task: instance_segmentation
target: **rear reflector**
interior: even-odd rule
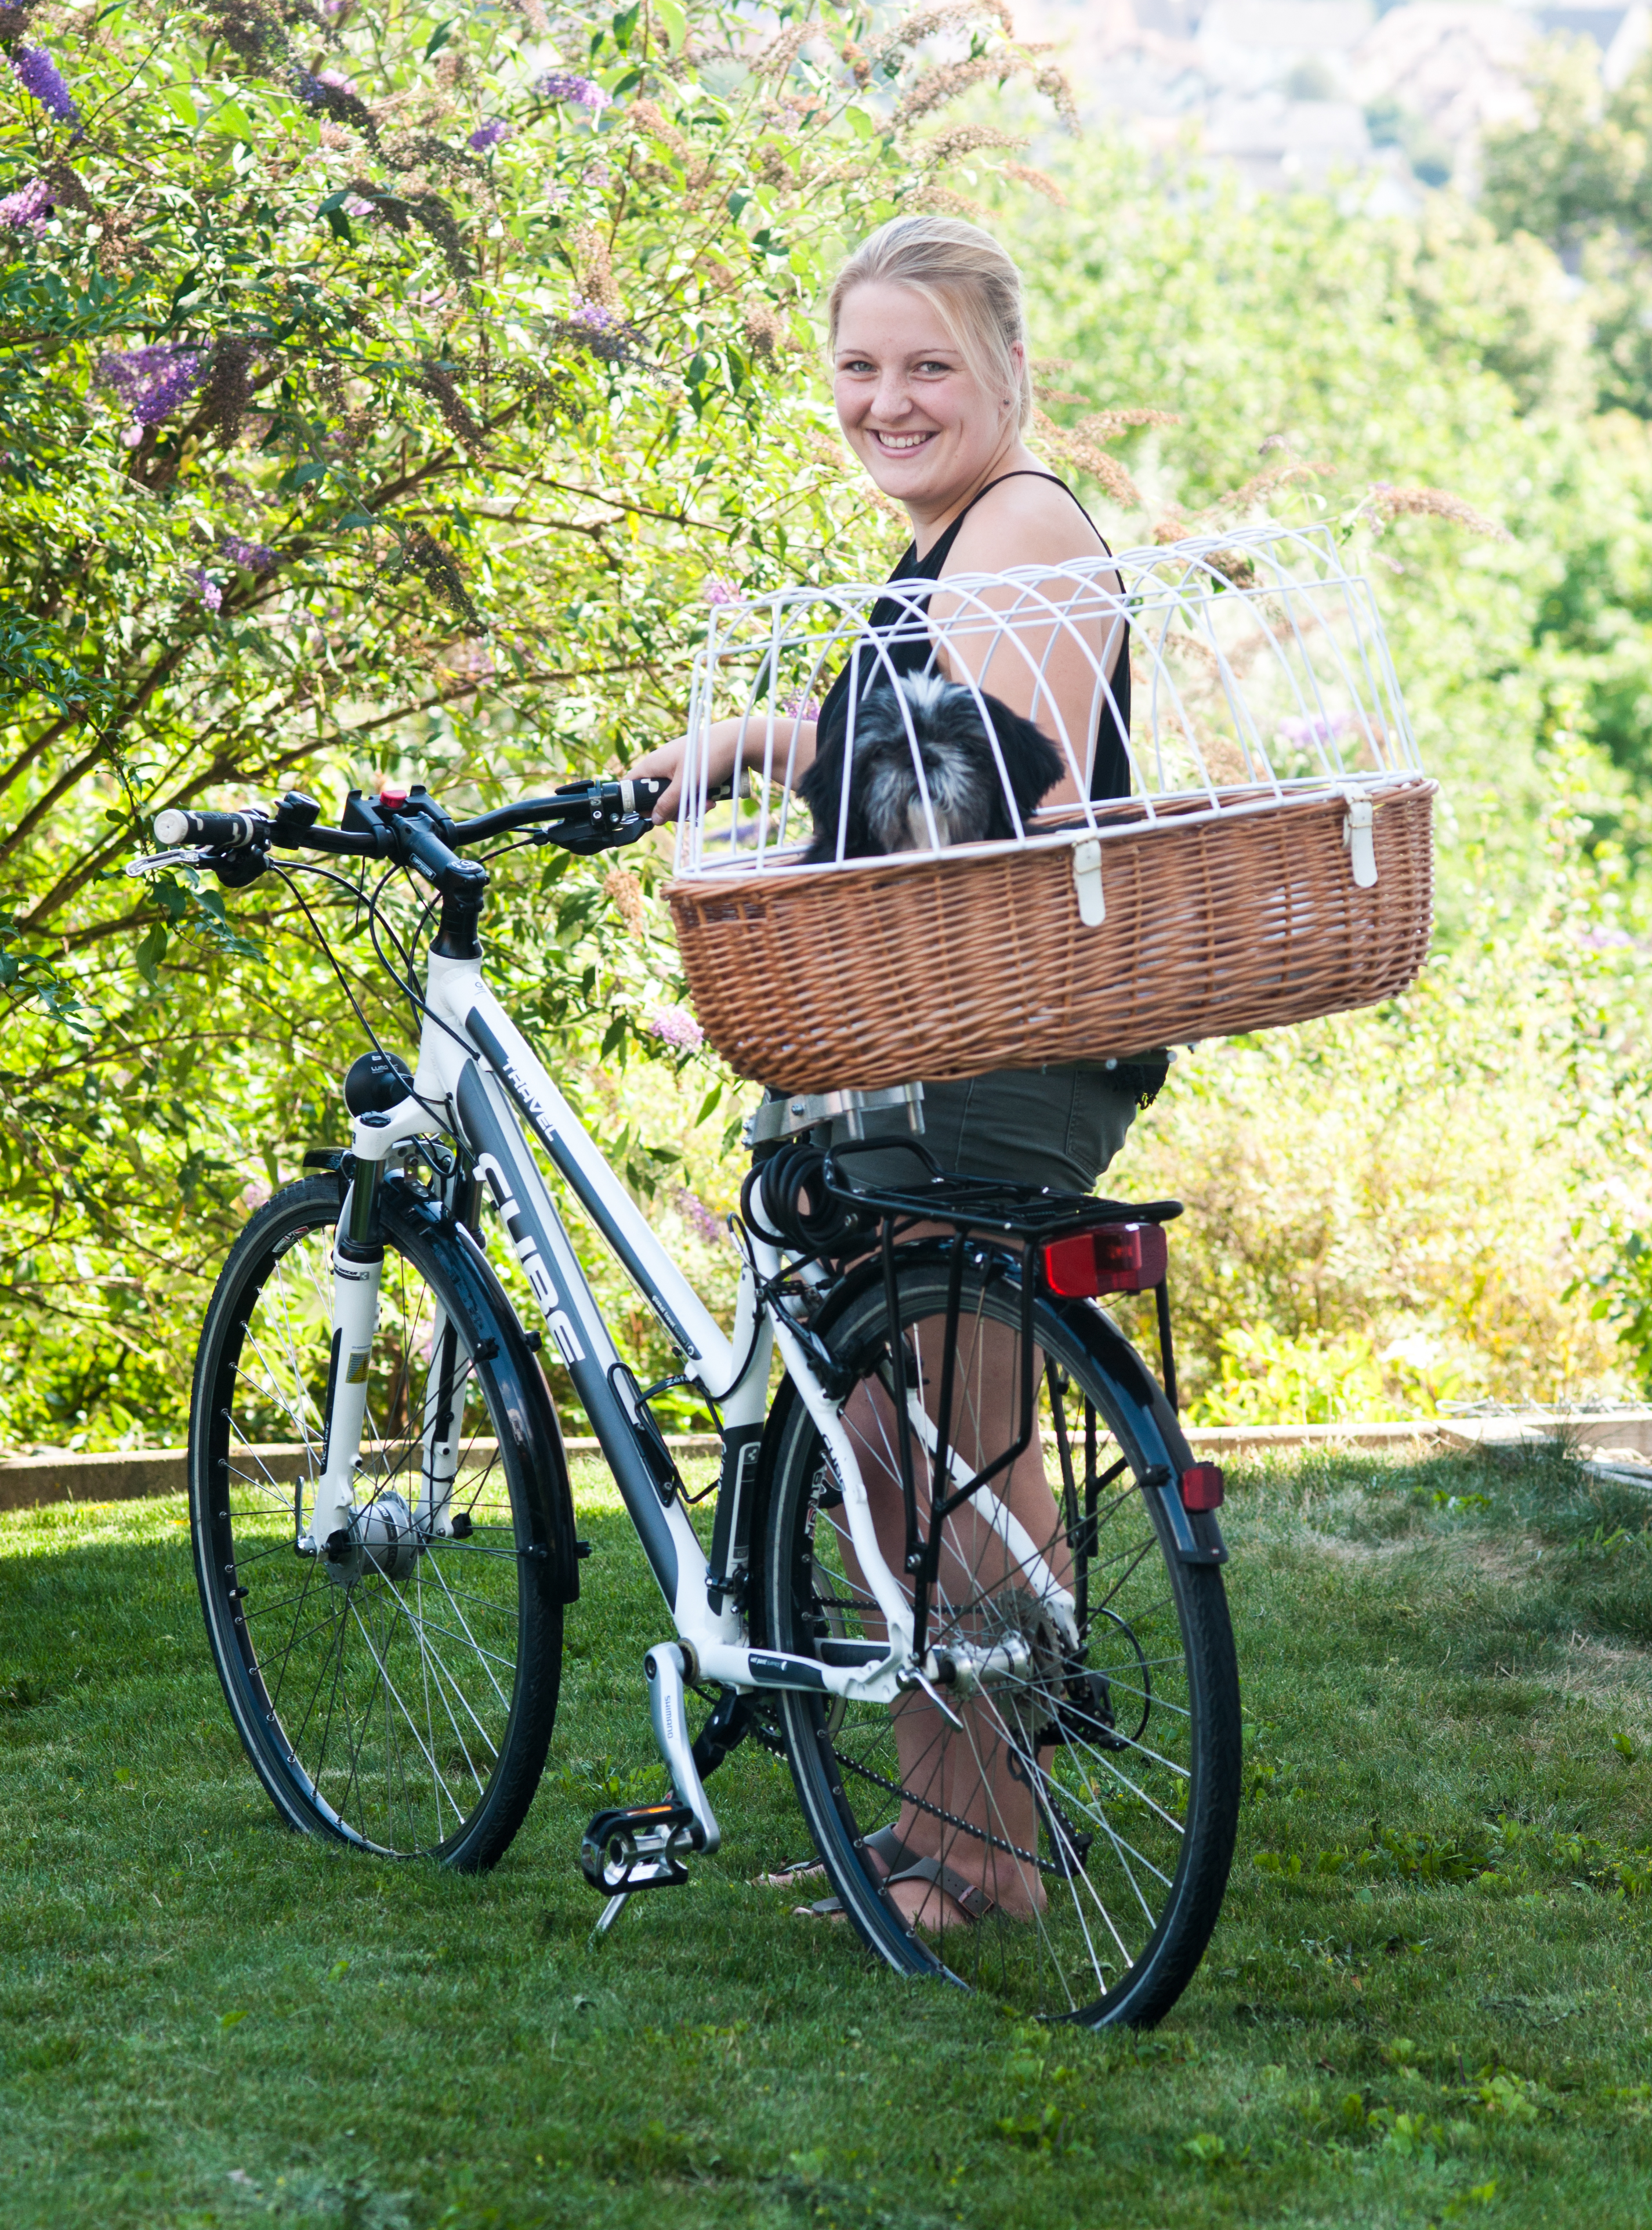
[[[1223,1503],[1225,1490],[1224,1474],[1221,1467],[1213,1464],[1201,1463],[1192,1466],[1182,1473],[1180,1481],[1183,1506],[1192,1512],[1206,1512],[1215,1510]]]
[[[1152,1223],[1106,1225],[1049,1243],[1044,1249],[1045,1277],[1051,1292],[1064,1298],[1092,1298],[1105,1292],[1141,1292],[1155,1286],[1167,1276],[1168,1244],[1162,1227]]]

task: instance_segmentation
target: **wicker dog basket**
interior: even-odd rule
[[[1186,545],[1115,558],[1116,579],[1010,577],[948,582],[942,618],[915,602],[913,623],[931,643],[967,626],[975,656],[951,658],[981,683],[983,612],[1003,630],[1007,586],[1016,592],[1016,628],[1048,657],[1047,607],[1059,603],[1065,641],[1128,609],[1135,701],[1130,798],[1038,814],[1012,839],[802,865],[791,777],[780,751],[810,680],[858,638],[875,590],[834,590],[833,627],[796,626],[795,596],[744,606],[747,634],[718,611],[696,679],[701,733],[723,695],[730,659],[755,651],[761,688],[746,703],[768,745],[753,799],[723,805],[691,786],[669,899],[696,1012],[708,1038],[739,1073],[796,1092],[964,1077],[997,1067],[1124,1058],[1163,1046],[1315,1017],[1391,996],[1416,977],[1431,925],[1433,783],[1418,772],[1368,589],[1340,570],[1327,537],[1268,526],[1212,545]],[[1053,737],[1063,726],[1052,693],[1033,715]],[[1045,617],[1043,638],[1025,616],[1030,600]]]

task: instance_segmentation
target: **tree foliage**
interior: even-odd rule
[[[1060,79],[1006,37],[995,8],[948,3],[896,22],[804,5],[755,34],[747,16],[653,0],[592,17],[489,9],[446,16],[389,1],[213,0],[183,9],[145,0],[85,12],[22,2],[0,11],[0,386],[8,493],[0,533],[0,850],[9,912],[0,925],[10,1226],[3,1276],[14,1320],[13,1432],[174,1433],[198,1281],[246,1185],[273,1182],[337,1117],[328,1094],[357,1034],[293,889],[272,879],[234,902],[184,873],[134,885],[120,873],[162,805],[311,789],[333,807],[375,770],[412,770],[447,797],[479,802],[625,756],[678,727],[708,584],[859,570],[868,521],[800,363],[813,340],[806,318],[839,244],[900,208],[946,197],[942,174],[981,137],[948,138],[944,109],[959,91],[1023,74],[1064,102]],[[495,955],[527,1014],[595,1071],[622,1059],[672,987],[669,949],[633,934],[599,867],[513,871],[493,923]],[[345,947],[364,944],[352,899],[312,891]],[[381,1033],[403,1032],[382,983],[359,990]]]
[[[1534,114],[1527,125],[1505,126],[1487,137],[1483,202],[1486,214],[1506,239],[1532,236],[1547,244],[1585,283],[1585,305],[1592,332],[1593,366],[1602,403],[1652,417],[1652,56],[1643,57],[1619,86],[1608,91],[1601,82],[1598,50],[1587,40],[1553,42],[1533,86]]]
[[[1493,181],[1484,217],[1443,197],[1415,223],[1375,222],[1308,196],[1251,207],[1198,174],[1164,176],[1117,145],[1064,139],[1064,87],[987,2],[856,14],[806,3],[766,16],[648,0],[613,15],[545,16],[538,0],[452,16],[357,0],[136,0],[99,11],[0,5],[0,1178],[8,1191],[0,1434],[16,1442],[176,1439],[202,1291],[246,1202],[342,1129],[334,1092],[363,1028],[313,935],[324,923],[368,1023],[404,1050],[412,1025],[374,961],[356,888],[268,879],[230,894],[183,873],[125,877],[160,805],[309,790],[330,807],[378,775],[420,778],[462,807],[622,760],[678,726],[708,595],[884,570],[905,530],[848,470],[818,372],[819,302],[841,248],[899,208],[980,209],[1019,251],[1031,281],[1045,448],[1122,544],[1277,509],[1330,518],[1375,574],[1428,764],[1443,776],[1441,914],[1456,972],[1411,1009],[1182,1071],[1131,1150],[1159,1189],[1187,1189],[1178,1157],[1207,1170],[1201,1252],[1189,1258],[1192,1380],[1213,1380],[1235,1312],[1292,1337],[1385,1344],[1421,1317],[1450,1340],[1501,1343],[1492,1379],[1510,1391],[1529,1361],[1511,1324],[1646,1224],[1630,1092],[1591,1084],[1576,1125],[1509,1128],[1539,1219],[1494,1216],[1507,1307],[1482,1308],[1488,1252],[1460,1216],[1437,1277],[1410,1278],[1401,1249],[1342,1274],[1332,1224],[1414,1192],[1393,1230],[1425,1225],[1455,1111],[1479,1092],[1518,1099],[1572,1031],[1622,1080],[1644,1038],[1631,1013],[1578,1006],[1546,829],[1565,828],[1605,951],[1642,926],[1634,876],[1652,777],[1652,440],[1640,417],[1590,414],[1601,343],[1545,239]],[[708,1208],[732,1206],[726,1079],[696,1047],[653,889],[665,856],[644,847],[615,867],[518,848],[497,865],[489,967],[631,1180],[694,1245],[714,1292],[731,1274]],[[1315,1111],[1295,1154],[1261,1148],[1289,1064]],[[1491,1040],[1515,1012],[1532,1058],[1501,1061]],[[1617,1152],[1626,1176],[1609,1200],[1586,1168]],[[1314,1138],[1338,1161],[1334,1185],[1309,1183]],[[1602,1335],[1579,1332],[1565,1351],[1597,1373]],[[391,888],[384,902],[410,934],[421,900]],[[1490,1156],[1474,1197],[1512,1199]]]

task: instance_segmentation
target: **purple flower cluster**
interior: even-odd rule
[[[705,603],[714,607],[730,605],[739,601],[739,591],[736,586],[722,577],[713,576],[708,577],[703,588],[703,594]]]
[[[219,546],[221,555],[228,562],[247,571],[260,575],[272,569],[276,562],[276,553],[271,546],[232,535],[222,537]]]
[[[684,1222],[704,1244],[717,1245],[726,1241],[728,1234],[723,1220],[690,1189],[678,1189],[674,1198],[674,1206]]]
[[[45,217],[53,205],[51,190],[46,179],[37,177],[16,191],[0,199],[0,224],[16,228],[29,228],[38,233],[43,231]]]
[[[215,614],[221,610],[222,603],[222,590],[219,583],[201,567],[188,570],[187,577],[196,594],[209,610]]]
[[[535,81],[531,89],[543,98],[580,106],[597,113],[610,103],[611,95],[587,77],[567,72],[548,72]]]
[[[206,365],[206,353],[167,344],[155,344],[137,350],[105,355],[99,363],[99,378],[112,386],[139,426],[158,426],[196,389]]]
[[[357,195],[348,196],[341,206],[344,214],[359,220],[372,216],[376,212],[376,204]]]
[[[785,699],[781,707],[781,713],[787,717],[808,722],[818,721],[821,709],[820,701],[799,691],[794,692]]]
[[[680,1050],[690,1051],[697,1049],[704,1043],[704,1032],[695,1017],[685,1009],[678,1007],[662,1007],[651,1014],[646,1025],[649,1034],[665,1043]]]
[[[595,298],[576,295],[573,300],[569,321],[590,332],[603,332],[617,329],[622,321],[619,314]]]
[[[18,48],[9,58],[17,81],[43,108],[60,122],[78,126],[80,120],[80,111],[54,61],[43,48]]]
[[[1287,743],[1298,747],[1320,747],[1332,745],[1350,731],[1359,729],[1360,722],[1353,713],[1343,712],[1328,715],[1285,719],[1279,723],[1279,734]]]
[[[488,119],[468,135],[468,145],[478,152],[488,152],[511,135],[512,127],[502,119]]]

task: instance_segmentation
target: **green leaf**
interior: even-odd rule
[[[634,0],[632,6],[614,15],[612,20],[612,31],[616,44],[623,50],[628,48],[635,27],[640,11],[640,6]]]
[[[247,2009],[234,2009],[225,2013],[219,2017],[218,2025],[222,2031],[228,2031],[248,2017]]]
[[[346,244],[353,245],[354,235],[350,218],[342,209],[335,209],[328,211],[326,215],[326,222],[335,236]]]
[[[423,52],[422,60],[427,63],[449,42],[453,19],[447,19],[436,27],[426,45]]]
[[[193,130],[198,122],[197,112],[188,88],[175,85],[165,88],[164,99],[186,128]]]
[[[666,36],[670,51],[674,56],[682,51],[687,31],[687,16],[685,9],[678,4],[678,0],[652,0],[652,12]]]
[[[140,976],[153,988],[158,985],[157,968],[167,950],[168,932],[164,924],[155,923],[135,949],[134,960]]]
[[[214,130],[227,136],[245,141],[250,145],[256,145],[257,136],[254,125],[245,111],[238,102],[232,100],[225,103],[215,112],[210,120]]]

